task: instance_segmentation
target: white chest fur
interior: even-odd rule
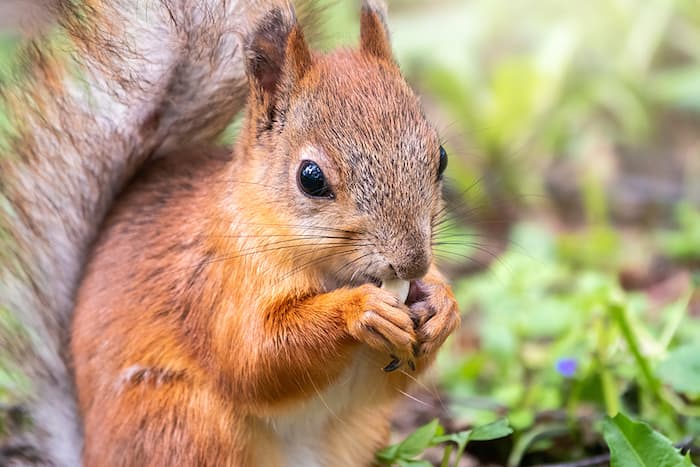
[[[365,404],[372,399],[371,391],[378,386],[371,382],[381,375],[381,369],[369,359],[366,349],[359,349],[350,365],[338,379],[336,383],[322,390],[317,391],[317,395],[282,415],[270,417],[265,420],[270,430],[278,440],[279,448],[286,466],[291,467],[319,467],[335,465],[332,452],[326,452],[326,442],[331,424],[342,430],[344,424],[351,422],[345,418],[357,404]]]

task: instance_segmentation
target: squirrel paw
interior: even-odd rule
[[[415,356],[414,352],[417,343],[414,328],[414,324],[407,306],[401,303],[393,293],[368,284],[361,286],[357,289],[361,298],[361,305],[357,311],[346,317],[348,330],[351,336],[377,350],[388,352],[392,359],[383,369],[388,372],[396,370],[405,362],[409,368],[415,368]]]
[[[410,314],[413,320],[417,341],[415,352],[417,358],[429,357],[434,355],[448,337],[460,325],[460,317],[457,303],[448,285],[442,282],[424,280],[412,281],[408,300]]]

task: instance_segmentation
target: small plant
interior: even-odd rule
[[[513,432],[505,419],[470,429],[451,434],[445,434],[444,429],[436,419],[419,428],[399,443],[387,447],[377,453],[376,460],[383,465],[405,467],[432,467],[431,463],[425,460],[417,459],[428,447],[444,446],[440,467],[447,467],[451,465],[458,466],[459,462],[469,441],[486,441],[501,438],[509,435]],[[450,460],[455,449],[454,463],[450,465]]]

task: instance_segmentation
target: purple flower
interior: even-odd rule
[[[575,375],[577,368],[578,364],[576,359],[572,358],[561,358],[557,360],[555,367],[557,371],[565,378],[571,378]]]

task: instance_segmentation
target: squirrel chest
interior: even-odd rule
[[[370,465],[372,460],[370,453],[377,448],[375,439],[384,437],[388,430],[385,421],[389,408],[383,393],[386,388],[370,383],[383,373],[376,357],[367,349],[357,349],[351,364],[333,385],[318,391],[316,395],[277,414],[260,418],[255,421],[257,435],[266,442],[258,443],[254,454],[256,465],[267,466],[290,466],[319,467],[328,465],[341,466]],[[319,359],[324,357],[319,351]]]

